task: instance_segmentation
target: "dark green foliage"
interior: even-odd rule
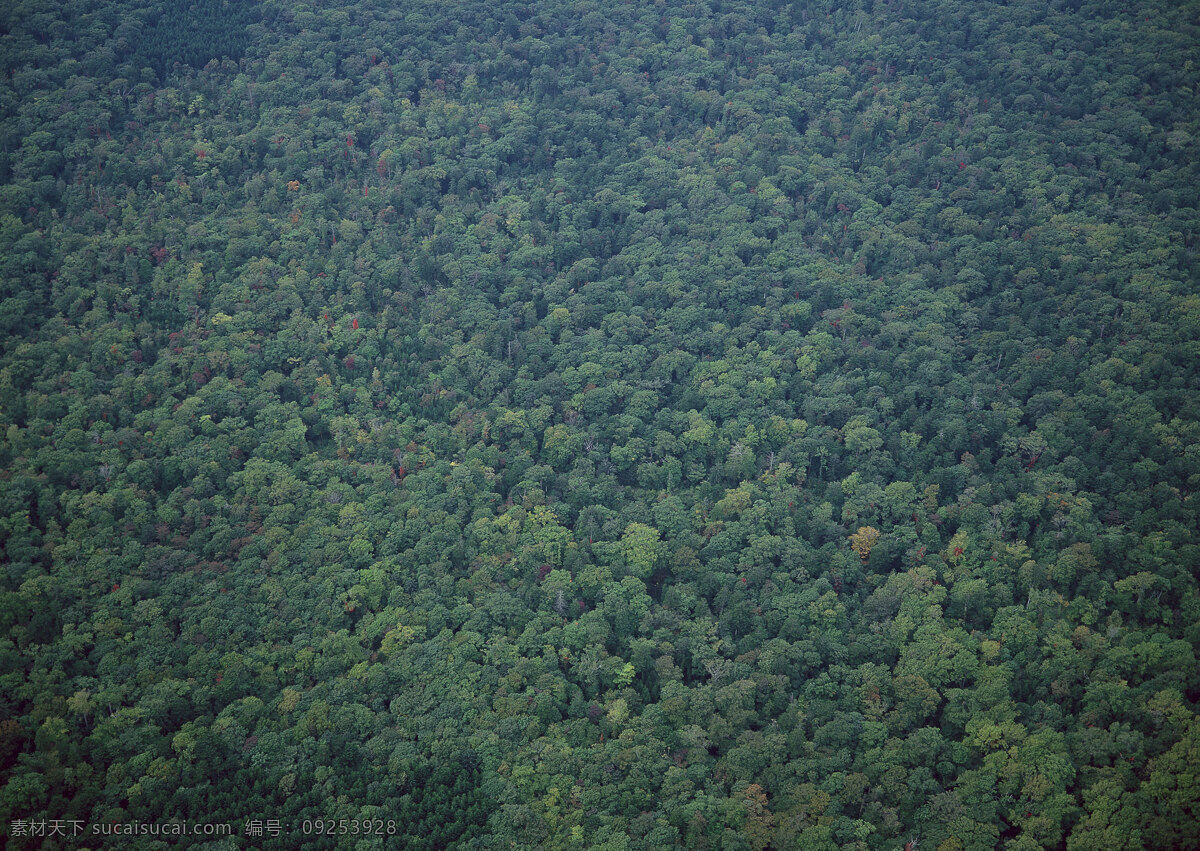
[[[136,55],[145,65],[154,69],[161,77],[174,69],[177,64],[202,68],[211,60],[231,59],[236,61],[242,57],[251,40],[251,33],[247,28],[259,21],[261,4],[250,0],[166,0],[152,8],[145,27],[136,40]]]
[[[237,840],[246,847],[295,848],[304,824],[334,826],[310,847],[901,848],[1157,848],[1194,846],[1200,612],[1197,213],[1196,15],[1188,4],[914,2],[869,4],[355,3],[30,4],[2,13],[0,93],[0,813],[7,848],[41,847],[13,833],[22,818],[100,822],[281,820],[291,835]],[[338,832],[382,819],[382,839]]]

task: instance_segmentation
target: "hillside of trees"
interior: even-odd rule
[[[1200,505],[1200,66],[1200,6],[1192,0],[864,0],[860,2],[383,0],[26,0],[0,10],[0,828],[7,849],[59,848],[16,822],[230,822],[237,835],[190,848],[746,849],[1155,849],[1200,847]],[[279,819],[282,835],[243,836],[248,821]],[[341,829],[383,820],[383,836]]]

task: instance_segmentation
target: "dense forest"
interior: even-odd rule
[[[230,822],[236,835],[193,847],[331,848],[1152,849],[1200,847],[1200,528],[1200,214],[1200,5],[1194,0],[683,0],[322,0],[24,0],[0,8],[0,830],[7,848],[61,847],[31,823]],[[253,820],[279,820],[280,835],[245,836]]]

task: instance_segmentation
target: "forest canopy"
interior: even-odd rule
[[[208,847],[446,848],[981,849],[1200,848],[1197,490],[1200,486],[1200,294],[1197,261],[1200,8],[1193,2],[879,0],[875,2],[563,2],[27,0],[0,10],[0,678],[0,818],[7,848],[43,848],[46,823],[230,823],[235,834]],[[315,822],[386,825],[377,834],[308,836]],[[249,824],[270,819],[285,832],[248,836]]]

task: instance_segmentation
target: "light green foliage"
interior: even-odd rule
[[[872,451],[881,447],[883,442],[882,438],[879,432],[867,424],[867,420],[863,417],[854,417],[843,429],[843,436],[847,449],[856,453]]]
[[[627,568],[635,577],[647,578],[653,570],[657,562],[661,548],[661,540],[658,530],[648,525],[634,522],[625,528],[620,543],[620,552]]]

